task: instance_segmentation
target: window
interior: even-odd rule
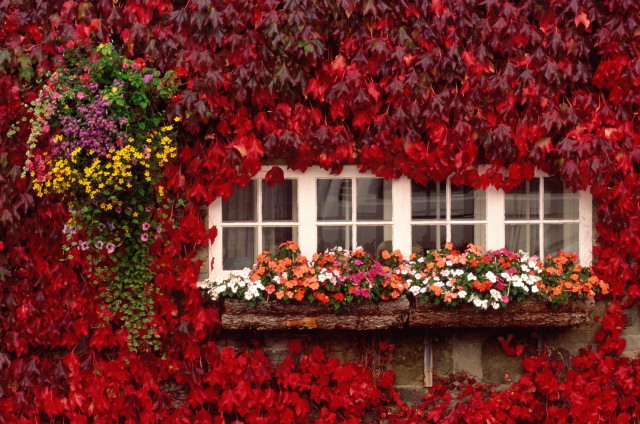
[[[283,241],[296,240],[305,256],[338,245],[350,249],[360,246],[376,257],[382,250],[398,249],[406,253],[438,248],[450,240],[458,249],[472,243],[491,249],[506,247],[511,250],[524,250],[541,256],[561,249],[579,252],[581,264],[590,264],[592,239],[592,210],[590,193],[571,193],[553,179],[540,176],[523,184],[508,194],[496,189],[476,190],[464,186],[456,187],[448,181],[421,185],[404,178],[389,181],[370,175],[358,173],[356,167],[347,167],[338,177],[320,169],[311,169],[303,173],[286,170],[284,183],[269,188],[263,178],[266,172],[261,172],[247,186],[237,189],[227,201],[215,201],[209,208],[210,225],[218,226],[219,235],[209,249],[215,268],[210,271],[211,277],[250,266],[261,251],[272,250]]]

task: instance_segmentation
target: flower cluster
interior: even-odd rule
[[[609,285],[594,275],[593,275],[590,268],[584,267],[577,263],[577,255],[560,250],[557,256],[548,255],[541,266],[542,266],[545,276],[542,283],[539,286],[540,291],[548,297],[552,303],[559,304],[565,303],[569,298],[574,296],[583,297],[595,297],[596,294],[609,294]]]
[[[266,252],[258,256],[257,262],[251,270],[247,268],[226,278],[217,278],[212,281],[204,281],[201,285],[214,300],[224,297],[244,299],[253,303],[275,299],[287,302],[304,302],[329,304],[338,309],[347,307],[351,303],[359,303],[366,299],[377,301],[399,298],[407,288],[407,284],[399,275],[392,273],[389,266],[374,259],[361,248],[350,251],[337,247],[314,255],[311,261],[301,254],[298,245],[294,242],[287,242],[280,245],[276,253]]]
[[[394,299],[408,294],[418,300],[452,307],[462,304],[471,304],[481,310],[498,309],[512,302],[522,301],[528,296],[547,300],[556,305],[564,303],[570,299],[590,297],[608,293],[608,285],[592,274],[590,268],[577,265],[575,254],[567,254],[561,251],[557,257],[548,257],[544,264],[536,257],[523,252],[516,253],[503,249],[483,253],[480,247],[472,245],[462,252],[453,249],[452,243],[447,243],[441,250],[429,250],[404,260],[399,252],[382,252],[380,261],[375,260],[360,248],[350,251],[337,247],[314,255],[311,261],[301,255],[295,242],[286,242],[281,245],[276,253],[266,252],[259,256],[255,265],[231,276],[203,282],[201,286],[215,300],[224,297],[243,299],[255,303],[272,300],[330,303],[338,309],[351,303],[369,299],[376,301]]]
[[[39,195],[52,193],[61,195],[71,203],[87,199],[103,210],[109,210],[141,192],[147,196],[161,175],[159,171],[168,160],[176,156],[173,125],[162,124],[162,115],[156,106],[168,102],[176,87],[174,74],[168,73],[161,78],[158,71],[147,67],[142,59],[132,61],[116,54],[113,46],[105,44],[98,47],[96,54],[90,56],[82,66],[64,67],[54,72],[36,100],[32,104],[34,116],[30,141],[29,159],[25,166],[34,179],[34,187]],[[44,135],[49,141],[49,150],[44,149],[38,142]]]
[[[530,257],[524,252],[514,253],[504,249],[483,253],[478,246],[470,245],[463,253],[453,249],[451,243],[447,243],[443,249],[428,251],[423,255],[415,255],[405,264],[400,267],[399,272],[403,272],[410,284],[409,291],[420,301],[432,301],[437,304],[452,306],[468,302],[480,309],[497,309],[505,306],[510,302],[523,300],[525,296],[539,293],[538,284],[542,281],[541,270],[536,257]]]

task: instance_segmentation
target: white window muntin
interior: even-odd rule
[[[412,219],[411,202],[411,181],[407,178],[392,180],[392,207],[391,220],[375,221],[355,220],[356,190],[352,190],[352,214],[351,221],[317,221],[317,179],[352,179],[354,185],[357,178],[378,178],[373,175],[359,173],[356,166],[346,166],[339,175],[332,175],[320,168],[311,168],[304,172],[285,170],[285,179],[295,179],[297,183],[297,204],[298,218],[297,222],[265,221],[250,223],[222,223],[222,200],[218,199],[209,206],[209,226],[218,226],[218,236],[210,246],[209,250],[211,257],[215,259],[213,268],[210,272],[210,278],[229,273],[222,269],[222,228],[239,227],[251,225],[259,227],[257,245],[262,242],[262,228],[266,226],[298,226],[298,243],[303,254],[309,257],[317,251],[317,227],[324,225],[352,225],[354,229],[358,225],[392,225],[392,247],[406,254],[412,252],[412,225],[427,224],[446,225],[446,240],[451,241],[451,225],[485,225],[486,242],[485,249],[498,249],[505,246],[505,224],[536,224],[535,220],[505,220],[505,195],[503,191],[490,187],[485,190],[486,195],[484,219],[451,219],[451,186],[448,179],[446,183],[447,197],[446,216],[444,220],[428,220]],[[541,223],[577,223],[579,228],[579,258],[581,264],[590,264],[593,232],[591,195],[587,191],[579,193],[579,219],[563,220],[540,219]],[[267,170],[263,170],[253,178],[258,181],[263,180]],[[259,215],[262,209],[261,203],[257,206]],[[353,242],[355,243],[355,231],[352,231]],[[535,177],[545,177],[541,172]],[[257,202],[261,202],[260,195]]]

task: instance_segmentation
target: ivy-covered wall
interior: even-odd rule
[[[620,336],[627,320],[622,308],[636,308],[640,290],[640,130],[637,117],[640,93],[640,8],[634,0],[532,0],[322,1],[229,0],[0,1],[0,421],[9,422],[363,422],[634,422],[640,417],[640,362],[619,356],[627,342]],[[315,164],[337,172],[347,163],[388,179],[404,175],[422,182],[452,177],[453,181],[483,188],[489,184],[508,190],[533,176],[535,168],[560,177],[570,189],[589,189],[597,204],[597,241],[594,247],[595,269],[613,288],[591,349],[585,348],[570,360],[550,353],[522,359],[523,375],[504,390],[496,390],[457,378],[437,383],[419,407],[407,408],[393,388],[392,372],[375,375],[360,362],[341,363],[316,346],[292,341],[280,366],[270,362],[261,349],[219,348],[218,309],[206,305],[196,285],[199,267],[194,253],[217,234],[207,230],[197,210],[216,198],[230,196],[234,184],[245,184],[264,162],[276,162],[301,171]],[[26,131],[7,137],[11,124],[29,128],[24,104],[35,99],[48,71],[55,68],[65,50],[79,43],[111,42],[130,58],[140,57],[162,71],[174,70],[182,80],[167,116],[182,118],[178,156],[166,167],[164,182],[172,199],[184,199],[184,208],[175,202],[166,220],[164,237],[151,246],[157,291],[154,295],[159,351],[128,351],[127,335],[117,319],[100,326],[98,288],[86,280],[86,259],[61,261],[62,230],[70,214],[58,198],[35,196],[31,180],[21,175],[27,152]],[[275,166],[268,176],[276,182],[283,174]],[[488,172],[478,176],[478,165],[488,165]]]

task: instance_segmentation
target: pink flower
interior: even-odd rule
[[[503,303],[509,303],[509,296],[507,295],[503,295],[501,299]]]
[[[143,242],[144,242],[148,241],[149,237],[147,233],[142,233],[140,237]]]
[[[85,93],[81,91],[79,91],[76,93],[76,97],[79,99],[83,99],[85,97]]]
[[[146,222],[145,221],[142,225],[142,230],[145,231],[149,230],[150,226],[150,224]]]

